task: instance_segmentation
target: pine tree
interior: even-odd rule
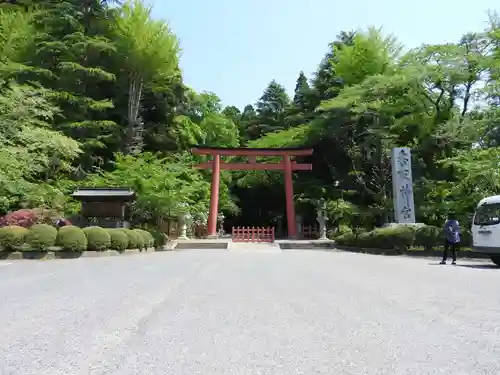
[[[233,106],[226,106],[222,112],[223,115],[229,119],[233,121],[233,123],[239,127],[241,122],[241,118],[242,116],[241,112],[237,107]]]
[[[310,89],[308,81],[303,71],[301,71],[297,80],[296,87],[295,87],[293,103],[296,108],[302,111],[304,111],[308,108],[310,92]]]
[[[241,115],[241,121],[249,123],[248,122],[256,120],[257,114],[253,106],[249,104],[250,105],[245,106],[245,107]]]
[[[85,27],[81,1],[71,0],[47,1],[41,5],[43,11],[39,12],[35,18],[38,33],[33,55],[25,62],[29,65],[36,65],[45,69],[47,74],[26,78],[36,80],[52,90],[51,96],[54,102],[61,108],[63,116],[56,121],[56,128],[82,143],[86,157],[81,160],[82,167],[89,169],[112,151],[104,149],[115,137],[117,128],[115,122],[109,120],[106,111],[114,106],[103,87],[115,80],[115,76],[102,66],[103,58],[113,53],[114,45],[100,33],[98,29]],[[86,11],[96,12],[100,9],[87,8]]]
[[[290,105],[290,99],[284,87],[276,82],[275,80],[272,80],[267,87],[256,105],[258,122],[250,127],[248,133],[251,139],[255,139],[267,133],[281,130],[285,128],[285,111]]]

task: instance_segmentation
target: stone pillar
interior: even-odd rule
[[[394,148],[392,151],[391,165],[392,173],[393,190],[394,218],[396,224],[415,224],[416,219],[415,214],[412,177],[411,156],[411,152],[409,148],[403,147],[405,148]]]
[[[326,223],[328,219],[325,210],[321,209],[317,209],[317,220],[319,224],[319,229],[320,235],[319,240],[327,240],[327,227]]]

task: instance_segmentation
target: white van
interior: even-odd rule
[[[472,227],[472,251],[482,253],[488,254],[493,262],[500,267],[500,194],[482,199],[478,204],[474,215]]]

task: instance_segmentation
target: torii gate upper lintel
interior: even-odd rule
[[[212,160],[195,166],[201,169],[212,169],[212,180],[211,189],[210,208],[208,220],[208,237],[215,237],[217,230],[217,221],[219,194],[220,178],[220,170],[282,170],[284,173],[287,219],[288,235],[291,238],[297,238],[295,207],[293,197],[293,184],[292,175],[293,171],[312,171],[312,164],[308,163],[298,163],[292,159],[292,157],[303,156],[309,156],[313,154],[313,149],[309,148],[219,148],[215,147],[193,146],[191,152],[196,155],[208,155],[212,156]],[[249,162],[241,163],[242,162],[229,163],[221,162],[221,156],[246,156]],[[257,156],[278,156],[284,159],[278,163],[272,163],[256,162]]]

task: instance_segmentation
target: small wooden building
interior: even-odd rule
[[[128,205],[136,199],[136,195],[133,190],[126,188],[79,188],[71,195],[75,199],[81,201],[81,214],[82,218],[85,223],[80,223],[81,226],[96,225],[106,228],[126,228],[130,226],[128,221]]]

